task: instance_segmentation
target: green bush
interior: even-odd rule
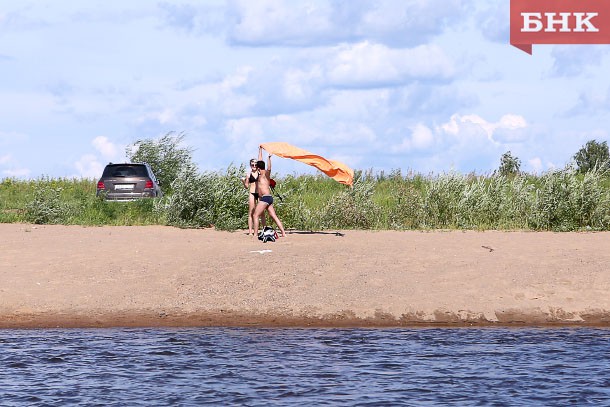
[[[172,183],[183,170],[193,166],[192,159],[192,149],[188,147],[183,147],[182,143],[185,136],[183,133],[177,134],[171,132],[156,140],[152,139],[147,139],[139,140],[127,147],[126,152],[127,158],[132,162],[144,162],[150,165],[164,193],[167,194],[172,194]]]
[[[410,229],[416,229],[424,227],[425,223],[424,219],[425,213],[424,197],[421,192],[415,186],[410,183],[404,182],[392,182],[392,186],[388,195],[389,198],[384,206],[386,210],[381,212],[387,212],[387,227],[391,229],[401,230]]]
[[[377,226],[380,215],[380,208],[375,203],[372,198],[374,191],[375,182],[358,179],[354,183],[353,188],[347,188],[331,198],[321,211],[321,225],[322,229],[370,229]]]
[[[275,209],[286,228],[310,231],[332,229],[396,229],[517,229],[562,231],[579,230],[610,230],[610,180],[608,172],[598,168],[583,174],[570,167],[536,176],[522,174],[479,176],[450,173],[437,176],[403,175],[397,171],[377,177],[370,171],[358,171],[353,189],[321,175],[308,175],[277,177]],[[161,199],[144,199],[132,202],[117,202],[105,201],[95,196],[95,180],[42,179],[24,181],[5,179],[0,182],[0,222],[21,222],[93,225],[133,225],[164,224],[182,227],[215,227],[226,231],[247,228],[248,196],[239,179],[245,171],[244,167],[229,166],[225,171],[199,173],[194,164],[188,164],[171,184],[174,192]]]
[[[574,168],[568,168],[561,170],[553,171],[542,175],[539,181],[540,185],[535,191],[533,207],[531,213],[530,226],[535,229],[565,231],[583,229],[581,228],[604,229],[608,227],[607,217],[610,212],[610,198],[608,190],[602,186],[604,172],[598,169],[594,169],[580,176]]]
[[[589,140],[573,157],[580,173],[585,173],[594,170],[610,170],[610,153],[608,145],[606,141],[600,143],[595,140]]]
[[[464,193],[467,186],[465,176],[454,172],[443,174],[430,180],[424,192],[424,206],[425,210],[424,219],[424,226],[430,228],[451,228],[458,227],[460,222],[458,220],[460,203],[464,196]]]
[[[25,205],[25,216],[27,221],[37,224],[55,224],[64,222],[68,218],[69,206],[61,199],[62,187],[51,184],[49,180],[42,179],[38,182],[34,191],[32,199]]]
[[[520,171],[521,162],[519,158],[513,156],[511,152],[508,151],[501,156],[500,165],[496,173],[499,175],[505,176],[518,175]]]
[[[247,192],[243,187],[239,178],[245,171],[244,167],[229,166],[225,173],[217,172],[207,172],[199,174],[195,166],[189,164],[178,176],[172,184],[173,193],[165,202],[161,210],[165,212],[168,224],[180,227],[207,227],[214,226],[219,229],[226,230],[235,230],[247,223],[248,210],[247,203]]]

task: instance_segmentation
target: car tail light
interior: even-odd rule
[[[152,189],[153,187],[153,182],[151,180],[147,180],[145,186],[146,189]]]
[[[100,180],[97,184],[97,189],[105,189],[105,186],[103,182],[101,181]]]

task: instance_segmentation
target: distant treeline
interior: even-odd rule
[[[338,183],[322,175],[296,175],[276,178],[276,209],[286,228],[299,230],[382,229],[405,230],[409,229],[542,230],[565,231],[588,230],[610,230],[610,178],[606,169],[583,172],[568,167],[539,175],[494,173],[490,175],[465,175],[453,172],[436,175],[406,174],[394,171],[389,174],[357,171],[353,188]],[[89,179],[59,179],[43,178],[27,181],[7,178],[0,181],[0,222],[28,222],[44,224],[111,225],[170,225],[193,228],[214,226],[223,230],[247,229],[247,193],[239,179],[246,172],[245,168],[231,165],[225,171],[200,173],[192,166],[183,169],[166,190],[171,191],[161,199],[145,199],[129,203],[108,202],[96,197],[96,181]]]

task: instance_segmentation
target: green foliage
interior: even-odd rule
[[[300,230],[357,229],[513,229],[567,231],[572,230],[610,230],[610,172],[597,168],[582,175],[572,167],[535,176],[519,174],[507,176],[496,174],[489,176],[464,175],[452,172],[436,176],[404,175],[397,171],[387,174],[374,174],[370,171],[360,172],[352,189],[321,175],[275,177],[277,182],[275,208],[286,228]],[[247,228],[247,193],[239,179],[245,171],[244,167],[229,166],[226,171],[199,173],[194,165],[188,164],[179,174],[173,184],[175,192],[160,199],[144,199],[132,202],[108,202],[95,196],[95,180],[43,179],[31,181],[8,179],[0,180],[0,222],[23,222],[92,225],[131,225],[164,224],[182,227],[215,227],[226,231]]]
[[[427,227],[437,227],[446,228],[458,226],[458,217],[459,213],[458,209],[466,188],[466,177],[460,174],[452,172],[430,180],[428,185],[424,192],[424,225]]]
[[[597,168],[604,170],[610,169],[610,157],[609,148],[606,141],[600,143],[594,140],[590,140],[574,155],[574,159],[578,168],[578,172],[585,173],[591,171]]]
[[[496,173],[501,176],[510,176],[519,175],[520,171],[521,162],[519,158],[513,157],[510,151],[508,151],[501,156],[500,165]]]
[[[423,214],[425,209],[423,196],[415,189],[411,186],[406,185],[401,185],[393,195],[396,201],[396,205],[389,207],[388,222],[389,229],[396,229],[400,230],[405,229],[416,229],[424,227],[425,223]]]
[[[288,225],[292,228],[311,231],[316,230],[320,230],[324,228],[322,218],[325,211],[326,204],[338,194],[345,190],[346,187],[323,175],[302,175],[297,177],[293,176],[288,176],[282,180],[276,179],[279,183],[276,187],[276,192],[283,199],[277,199],[274,204],[277,213],[284,225]]]
[[[165,214],[154,210],[156,200],[144,199],[132,202],[119,202],[105,201],[95,196],[96,188],[96,181],[89,179],[56,179],[42,178],[37,180],[20,181],[13,179],[5,179],[0,182],[0,222],[29,222],[41,224],[113,225],[138,225],[165,224]]]
[[[147,139],[139,140],[127,147],[126,152],[127,158],[132,162],[145,162],[149,164],[158,180],[164,193],[171,194],[173,190],[172,183],[185,168],[193,166],[192,159],[192,150],[187,147],[180,147],[185,136],[183,133],[177,134],[170,132],[157,140]]]
[[[507,179],[502,175],[498,175],[487,179],[483,177],[475,177],[470,180],[463,179],[463,184],[462,195],[458,202],[456,223],[459,228],[477,228],[481,229],[498,223],[500,215],[500,206],[502,202],[502,195],[507,186]]]
[[[519,229],[527,229],[530,227],[528,223],[528,217],[532,209],[533,204],[532,200],[533,196],[534,185],[524,176],[517,176],[510,178],[503,178],[503,187],[498,194],[494,197],[499,200],[498,217],[498,224],[494,226],[493,223],[487,226],[490,228]]]
[[[592,170],[581,176],[571,167],[566,169],[547,173],[542,176],[539,181],[541,185],[535,190],[533,206],[529,223],[532,228],[540,230],[548,230],[567,231],[588,228],[603,230],[607,229],[610,212],[610,196],[607,189],[602,188],[602,179],[603,173],[597,169]]]
[[[345,188],[339,193],[332,197],[322,209],[321,216],[321,228],[326,229],[370,229],[376,226],[381,211],[372,199],[375,185],[374,182],[356,179],[352,188]]]
[[[25,218],[30,222],[38,224],[51,224],[62,223],[67,217],[69,208],[62,200],[60,196],[62,189],[60,186],[52,185],[49,180],[41,179],[38,183],[38,187],[35,189],[32,200],[25,205]]]
[[[228,230],[235,230],[247,223],[247,192],[243,187],[239,178],[245,171],[244,167],[229,166],[225,173],[217,172],[206,172],[200,175],[193,165],[189,165],[180,172],[173,184],[174,192],[164,203],[161,210],[165,212],[168,224],[180,227],[208,227],[214,225],[217,229]]]
[[[100,198],[95,198],[83,200],[78,202],[78,206],[80,215],[72,219],[70,223],[76,224],[95,225],[122,225],[126,226],[135,225],[142,225],[165,224],[165,214],[156,210],[156,205],[160,200],[151,199],[147,198],[129,202],[106,201]]]
[[[321,184],[316,182],[314,178],[310,176],[304,176],[297,178],[289,175],[276,186],[276,192],[282,198],[275,201],[276,212],[284,224],[300,230],[306,230],[311,231],[320,229],[319,207],[314,203],[322,201],[324,194],[318,191],[314,191],[312,187]],[[305,201],[305,197],[308,197],[309,204]]]

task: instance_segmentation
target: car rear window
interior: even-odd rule
[[[149,177],[145,166],[141,165],[114,165],[105,167],[102,177],[108,178],[109,177]]]

